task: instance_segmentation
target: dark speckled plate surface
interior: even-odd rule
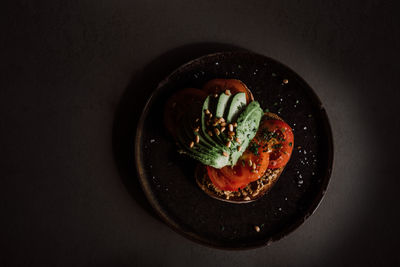
[[[267,57],[249,52],[227,52],[208,55],[192,61],[182,66],[161,82],[152,95],[144,109],[137,130],[135,153],[140,182],[147,197],[153,207],[164,221],[176,231],[191,239],[207,245],[223,248],[234,249],[249,248],[264,245],[279,239],[297,228],[317,207],[327,187],[331,172],[333,157],[333,144],[331,131],[327,115],[318,98],[308,84],[289,68]],[[294,129],[295,145],[292,157],[279,180],[269,193],[255,202],[244,204],[233,204],[219,201],[208,196],[195,184],[194,171],[196,162],[177,153],[175,144],[164,128],[162,119],[163,109],[166,99],[175,92],[186,87],[201,88],[204,83],[213,78],[233,78],[242,80],[250,89],[263,108],[279,114]],[[261,232],[255,232],[255,225],[260,226]],[[288,79],[288,83],[284,84],[283,79]]]

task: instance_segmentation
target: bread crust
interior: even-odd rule
[[[285,166],[275,169],[268,169],[262,177],[257,180],[250,183],[246,187],[235,192],[233,191],[227,191],[216,188],[209,178],[204,165],[198,164],[195,171],[195,176],[196,182],[201,189],[208,195],[213,198],[223,201],[238,204],[247,203],[252,202],[260,198],[264,195],[271,189],[278,179],[284,170]],[[283,121],[277,114],[266,112],[264,114],[264,118],[271,119],[275,119]]]

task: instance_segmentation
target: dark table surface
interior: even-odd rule
[[[0,205],[0,265],[69,265],[208,266],[376,266],[400,264],[400,257],[397,251],[399,233],[399,176],[396,169],[400,122],[398,116],[400,94],[399,55],[399,10],[394,1],[171,1],[10,1],[2,4],[0,11],[0,147],[1,154]],[[226,251],[205,247],[183,238],[160,221],[151,210],[138,185],[131,150],[137,119],[146,99],[160,80],[180,64],[204,54],[244,48],[273,58],[291,67],[309,83],[320,97],[330,117],[335,143],[334,169],[326,195],[316,212],[297,231],[267,247],[244,251]]]

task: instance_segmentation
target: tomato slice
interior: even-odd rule
[[[230,90],[231,93],[234,94],[241,92],[247,93],[246,94],[246,99],[247,103],[250,103],[254,98],[252,94],[245,84],[239,80],[233,79],[213,79],[208,82],[203,86],[203,90],[207,92],[208,94],[212,94],[224,92],[226,90]]]
[[[267,169],[273,169],[280,168],[286,165],[290,158],[294,144],[294,137],[291,127],[283,121],[274,119],[262,121],[256,136],[251,142],[249,146],[238,161],[236,165],[232,167],[228,166],[218,169],[206,165],[207,172],[211,180],[216,187],[222,190],[236,191],[241,188],[245,187],[250,183],[257,180],[264,174]],[[251,160],[252,165],[255,164],[255,170],[249,166],[249,161]]]
[[[263,151],[263,147],[255,143],[256,149],[247,149],[243,154],[236,165],[232,167],[228,166],[218,169],[208,166],[206,166],[210,179],[216,187],[222,190],[236,191],[240,188],[244,188],[250,183],[257,180],[264,174],[268,167],[269,163],[269,154]]]
[[[293,149],[294,143],[294,136],[291,128],[288,124],[280,120],[272,119],[270,120],[265,120],[261,122],[258,134],[258,138],[263,145],[264,151],[270,152],[269,163],[268,168],[276,169],[285,166],[289,160]]]
[[[187,112],[192,109],[194,110],[201,110],[201,106],[203,102],[207,96],[207,93],[202,90],[194,88],[187,88],[179,91],[170,97],[166,103],[164,110],[164,120],[165,126],[172,136],[175,136],[176,130],[180,127],[179,125],[182,119],[186,115],[190,115],[197,114],[194,112]]]
[[[208,176],[215,187],[216,187],[221,190],[235,191],[235,188],[232,184],[231,186],[230,180],[226,178],[223,174],[219,172],[219,170],[210,166],[205,166],[207,171]]]

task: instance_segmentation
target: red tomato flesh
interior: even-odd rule
[[[210,179],[216,187],[222,190],[237,191],[240,187],[240,189],[246,187],[250,183],[259,179],[264,174],[268,167],[269,163],[269,157],[268,153],[264,152],[260,145],[258,149],[257,155],[250,151],[251,150],[246,150],[235,166],[226,166],[220,169],[217,169],[210,166],[206,166]]]
[[[273,169],[279,168],[285,166],[289,160],[292,152],[294,138],[292,130],[288,124],[280,120],[264,120],[261,123],[256,136],[251,142],[249,146],[236,165],[232,167],[228,166],[218,169],[208,166],[206,166],[208,176],[214,185],[221,190],[236,191],[247,186],[250,183],[257,180],[262,176],[268,168]]]
[[[174,137],[176,133],[176,130],[180,127],[180,123],[184,115],[193,115],[193,112],[189,112],[189,109],[200,110],[204,100],[207,96],[206,92],[202,90],[193,88],[187,88],[177,92],[169,98],[165,106],[164,111],[164,122],[167,129]]]
[[[268,168],[274,169],[282,167],[286,165],[290,158],[293,149],[294,143],[294,136],[291,128],[288,124],[283,121],[274,119],[272,120],[265,120],[261,122],[258,134],[258,138],[263,145],[264,151],[267,150],[270,155],[269,159],[270,159]]]

